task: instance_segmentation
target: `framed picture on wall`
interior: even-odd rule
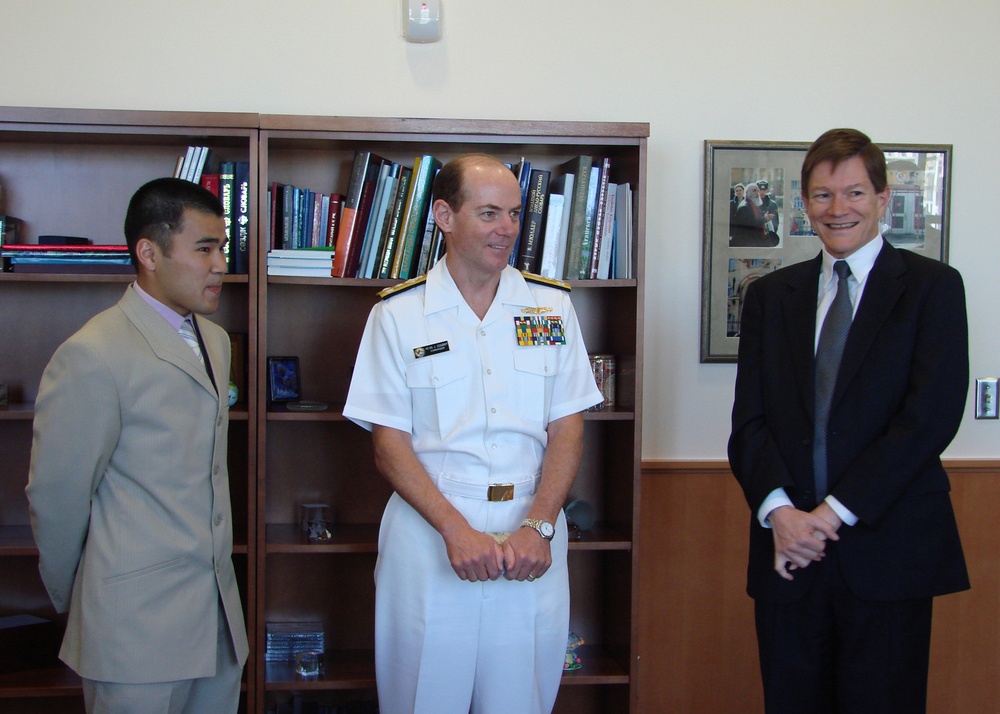
[[[811,228],[801,195],[801,168],[809,142],[755,142],[706,140],[702,283],[701,363],[737,361],[743,297],[749,284],[774,270],[815,257],[822,244]],[[886,156],[890,200],[881,224],[882,234],[890,244],[945,262],[948,256],[948,229],[952,152],[952,145],[914,145],[879,143]]]

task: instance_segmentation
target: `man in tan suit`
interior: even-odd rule
[[[229,341],[225,330],[197,316],[216,312],[226,265],[224,224],[219,199],[198,185],[176,179],[157,179],[141,187],[130,201],[124,230],[137,277],[116,305],[96,316],[57,350],[43,374],[37,399],[29,481],[27,490],[42,579],[58,612],[70,611],[60,658],[83,677],[85,705],[91,714],[235,712],[248,648],[242,607],[231,558],[233,536],[227,465]]]

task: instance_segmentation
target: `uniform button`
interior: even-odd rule
[[[494,443],[494,444],[491,445],[491,448],[495,450],[498,448],[498,445]]]
[[[488,375],[492,375],[492,371],[491,369],[487,369],[486,371]]]
[[[217,463],[213,468],[213,475],[218,475],[219,471],[219,466]]]
[[[432,378],[432,382],[437,383],[439,382],[439,378],[435,376],[435,377]]]
[[[217,426],[221,426],[223,422],[223,419],[220,415],[217,421]]]
[[[487,334],[485,330],[481,330],[481,336],[486,336],[486,334]]]
[[[495,409],[497,408],[491,408],[491,413],[493,413],[495,414],[497,410]]]
[[[214,520],[216,526],[217,526],[221,525],[223,521],[223,517],[221,514],[217,514]]]

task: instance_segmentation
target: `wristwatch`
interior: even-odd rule
[[[521,527],[529,527],[535,530],[544,540],[551,540],[555,534],[555,530],[552,523],[538,519],[527,518],[522,521]]]

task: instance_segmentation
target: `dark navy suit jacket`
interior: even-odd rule
[[[965,407],[969,381],[967,321],[963,283],[957,271],[942,263],[885,244],[871,270],[847,340],[831,406],[828,440],[830,493],[860,519],[855,526],[841,526],[836,547],[845,580],[857,596],[874,601],[927,597],[967,589],[969,582],[950,498],[950,485],[939,456],[956,434]],[[798,570],[791,582],[775,574],[773,533],[759,524],[756,512],[768,494],[782,486],[798,509],[810,510],[817,505],[812,472],[815,325],[821,256],[760,278],[748,289],[742,313],[738,367],[729,451],[730,464],[751,509],[748,594],[765,602],[791,602],[803,595],[817,568]]]

